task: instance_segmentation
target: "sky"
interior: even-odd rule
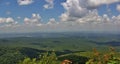
[[[111,33],[120,33],[120,0],[0,0],[0,33],[21,33],[40,32],[94,32]]]

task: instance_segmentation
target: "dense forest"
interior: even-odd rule
[[[23,47],[24,48],[13,48],[3,47],[1,48],[0,49],[0,64],[59,64],[63,63],[74,64],[99,64],[97,63],[102,64],[119,64],[120,62],[120,57],[119,55],[120,53],[116,52],[114,48],[112,46],[106,53],[104,52],[100,52],[95,49],[92,50],[94,51],[89,52],[83,52],[79,51],[75,52],[71,52],[71,53],[66,51],[62,52],[54,51],[55,50],[51,51],[39,50],[36,49]],[[84,55],[82,54],[84,53]]]
[[[99,52],[95,49],[93,49],[93,55],[90,56],[92,57],[87,57],[79,56],[74,54],[70,55],[72,54],[60,57],[57,57],[53,51],[51,54],[47,53],[43,54],[45,55],[39,56],[41,57],[37,60],[35,57],[34,59],[26,58],[22,61],[19,62],[19,64],[119,64],[120,62],[120,57],[116,56],[120,54],[116,53],[114,48],[112,47],[111,47],[109,52],[107,53],[101,53]],[[61,60],[63,61],[60,61]]]
[[[109,37],[100,38],[102,37],[95,37],[91,38],[87,37],[88,38],[83,37],[75,38],[77,37],[71,38],[45,38],[27,37],[17,37],[15,38],[1,38],[0,41],[0,64],[59,64],[63,63],[74,64],[119,64],[120,62],[120,49],[119,44],[120,42],[118,37],[114,38]]]

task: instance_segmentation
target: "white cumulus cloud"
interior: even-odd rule
[[[54,7],[54,0],[45,0],[47,4],[46,4],[42,6],[46,9],[50,9]]]
[[[51,24],[57,24],[58,22],[53,18],[49,19],[49,22],[47,24],[53,25]]]
[[[118,4],[116,9],[120,12],[120,4]]]
[[[81,31],[95,31],[95,32],[99,31],[103,32],[101,31],[105,32],[103,31],[108,32],[106,31],[110,32],[108,31],[113,32],[111,31],[115,32],[114,31],[116,32],[119,31],[118,27],[120,27],[119,24],[120,26],[120,21],[119,23],[120,19],[119,20],[120,16],[120,15],[111,17],[109,17],[109,14],[103,14],[101,17],[98,13],[97,8],[102,5],[104,4],[107,5],[118,2],[120,2],[120,0],[98,0],[100,1],[96,0],[66,0],[66,2],[62,3],[63,6],[65,10],[65,12],[61,14],[60,18],[62,25],[66,25],[66,27],[70,27],[68,28],[73,27],[70,29],[74,29],[78,30],[79,29]],[[62,22],[65,21],[67,22]]]
[[[66,12],[62,13],[60,17],[61,21],[77,21],[82,19],[80,18],[87,17],[85,16],[89,15],[90,11],[94,11],[95,9],[101,5],[106,4],[107,5],[108,4],[117,3],[115,2],[120,2],[120,0],[66,0],[66,2],[62,3],[63,8],[64,6],[65,11]],[[110,20],[108,18],[105,20]]]
[[[15,22],[13,18],[9,17],[7,18],[0,18],[0,23],[14,23]]]
[[[88,7],[95,8],[97,7],[104,4],[109,5],[109,4],[116,3],[116,2],[120,2],[120,0],[86,0],[86,2],[83,2],[86,3],[86,4]],[[87,2],[87,3],[86,3]]]
[[[28,5],[33,3],[35,1],[31,0],[19,0],[17,1],[19,5]]]
[[[80,18],[84,16],[88,13],[88,10],[87,9],[80,6],[81,2],[80,4],[79,0],[67,0],[66,2],[62,3],[63,6],[66,11],[60,16],[61,21],[73,21],[77,19],[78,18]]]
[[[24,24],[19,24],[19,26],[15,26],[16,28],[16,30],[13,26],[13,28],[5,28],[8,29],[12,29],[5,32],[12,32],[12,31],[17,32],[52,32],[59,31],[57,32],[72,31],[78,31],[95,32],[110,32],[114,33],[115,32],[119,33],[120,31],[120,15],[116,16],[112,16],[112,17],[107,14],[100,15],[98,14],[98,10],[96,8],[104,4],[104,5],[108,5],[113,3],[120,2],[120,0],[66,0],[66,2],[62,3],[63,8],[64,6],[65,11],[60,16],[60,20],[58,21],[55,20],[55,18],[50,18],[48,23],[44,24],[41,23],[41,16],[38,14],[33,13],[31,18],[26,17],[25,19],[24,17]],[[9,23],[11,25],[17,23],[14,19],[9,17],[10,18],[0,18],[0,24],[7,24],[9,27]],[[49,4],[45,4],[44,7],[44,8],[49,9],[54,7],[54,3],[53,1],[55,0],[44,0]],[[117,5],[117,9],[119,12],[119,5]],[[16,17],[19,19],[21,19],[21,17]],[[4,29],[0,28],[0,29],[4,31]]]
[[[19,22],[16,22],[13,18],[9,17],[7,18],[0,18],[0,26],[11,26],[17,24]]]
[[[24,18],[24,23],[27,24],[40,24],[41,18],[42,17],[38,14],[35,14],[33,13],[31,18],[26,18],[28,17]]]

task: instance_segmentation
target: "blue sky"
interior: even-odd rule
[[[53,31],[51,32],[58,31],[83,31],[106,32],[119,32],[120,30],[118,29],[120,26],[118,26],[120,22],[120,1],[118,0],[105,0],[101,1],[91,0],[0,0],[0,33],[11,32],[30,32]],[[101,26],[97,27],[96,26],[97,24]],[[115,22],[116,23],[111,23],[111,22]],[[98,23],[96,24],[93,23]]]
[[[120,4],[120,2],[116,3],[114,3],[109,5],[108,7],[111,11],[109,12],[111,12],[111,16],[114,15],[116,16],[120,14],[120,12],[116,10],[117,3],[118,4]],[[108,14],[107,9],[107,5],[103,5],[98,8],[99,14],[99,15]]]
[[[42,17],[44,21],[44,22],[48,21],[49,18],[53,18],[53,17],[57,19],[59,18],[57,17],[61,15],[62,12],[63,14],[64,10],[61,4],[63,2],[65,2],[65,0],[56,0],[54,1],[54,5],[55,5],[53,9],[44,9],[43,5],[46,4],[45,0],[34,0],[34,2],[33,3],[28,5],[24,5],[20,6],[17,2],[17,0],[1,0],[0,3],[0,17],[11,17],[16,18],[18,16],[23,17],[21,18],[27,17],[31,17],[31,14],[36,13],[40,14]],[[10,12],[10,14],[7,14],[7,12]],[[8,3],[10,4],[7,4]]]

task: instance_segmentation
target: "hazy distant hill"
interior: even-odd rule
[[[99,37],[110,37],[108,36],[116,37],[120,37],[120,34],[113,34],[107,33],[109,34],[105,33],[88,33],[84,32],[86,33],[82,32],[63,32],[57,33],[59,32],[56,32],[52,33],[12,33],[4,34],[0,34],[0,38],[7,38],[20,37],[33,37],[46,38],[52,38],[65,37],[90,37],[91,38],[96,37],[94,38]]]

